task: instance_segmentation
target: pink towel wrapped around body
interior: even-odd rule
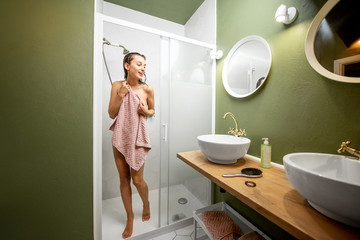
[[[138,113],[138,110],[140,102],[140,98],[130,89],[123,99],[122,103],[120,107],[119,112],[116,119],[109,129],[113,131],[112,143],[115,148],[123,155],[126,161],[130,167],[137,171],[143,166],[145,160],[149,150],[151,149],[150,139],[147,130],[146,117]]]

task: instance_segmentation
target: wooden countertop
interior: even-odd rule
[[[228,173],[239,173],[243,167],[255,167],[260,168],[260,162],[249,156],[245,156],[245,160],[239,160],[237,163],[229,165],[223,165],[212,163],[199,151],[177,153],[177,157],[182,160],[216,184],[221,187],[241,201],[295,237],[301,239],[335,239],[339,240],[346,239],[360,239],[360,230],[344,225],[324,216],[312,208],[302,196],[293,188],[288,180],[284,169],[273,166],[270,170],[261,168],[263,172],[263,177],[250,179],[237,177],[233,178],[224,178],[221,174]],[[256,183],[256,187],[249,187],[244,184],[246,180],[250,180]]]

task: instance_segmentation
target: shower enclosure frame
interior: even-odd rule
[[[93,71],[93,212],[94,234],[94,240],[102,240],[102,110],[102,106],[103,70],[102,46],[103,32],[104,22],[112,23],[165,37],[200,46],[209,48],[216,51],[216,45],[203,42],[178,35],[153,28],[137,24],[105,15],[100,13],[95,12],[94,17],[94,48]],[[212,85],[211,83],[212,90],[212,102],[211,133],[215,133],[215,107],[216,85],[216,62],[213,60],[212,67]]]

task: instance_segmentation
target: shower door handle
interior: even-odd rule
[[[162,126],[164,130],[164,134],[162,140],[163,138],[163,141],[167,142],[167,136],[168,138],[167,134],[168,135],[167,131],[168,131],[167,127],[167,123],[163,123]]]

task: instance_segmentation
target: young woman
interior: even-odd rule
[[[154,115],[154,92],[152,87],[141,80],[145,76],[146,60],[145,56],[138,53],[129,53],[124,57],[123,66],[125,74],[125,80],[114,82],[112,86],[108,111],[110,118],[117,120],[110,129],[114,131],[113,142],[113,151],[116,164],[120,179],[120,190],[127,217],[127,222],[122,237],[127,238],[132,235],[133,229],[134,214],[132,208],[132,195],[130,183],[132,178],[133,183],[137,189],[143,203],[142,221],[146,221],[150,219],[150,204],[148,198],[148,187],[143,177],[144,165],[144,161],[148,150],[150,150],[150,142],[144,144],[139,146],[135,144],[135,140],[132,141],[133,132],[140,132],[133,123],[137,121],[143,124],[136,124],[140,127],[145,124],[145,131],[142,127],[143,134],[147,135],[146,124],[146,117]],[[114,140],[115,135],[119,133],[124,139],[118,141]],[[131,107],[136,104],[135,116]],[[133,155],[133,152],[142,151],[139,155]],[[129,160],[135,156],[134,164]],[[143,137],[136,136],[135,138],[148,138],[147,136]],[[127,119],[132,117],[137,119]]]

